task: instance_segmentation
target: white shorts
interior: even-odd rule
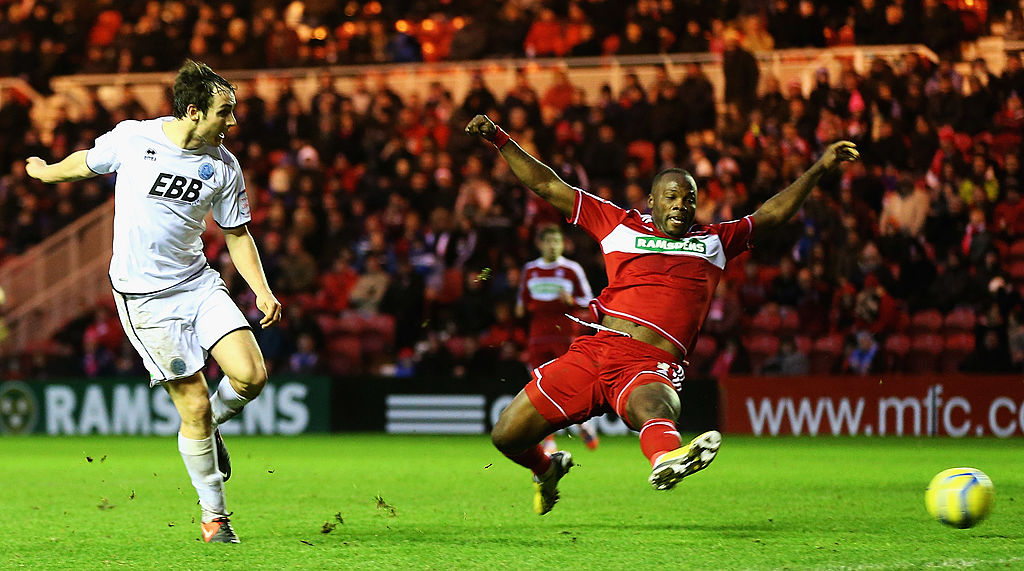
[[[191,376],[203,368],[210,350],[221,338],[234,331],[251,327],[231,298],[223,281],[215,270],[208,267],[195,278],[157,293],[145,295],[124,294],[114,291],[115,303],[125,332],[142,359],[151,376],[151,386]]]

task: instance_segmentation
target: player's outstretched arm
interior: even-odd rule
[[[828,146],[820,158],[792,184],[763,203],[759,209],[752,214],[755,233],[782,225],[795,214],[823,175],[835,169],[842,162],[858,160],[859,154],[854,143],[847,141],[839,141]]]
[[[272,292],[268,282],[254,241],[246,226],[224,230],[225,242],[232,261],[239,273],[246,281],[256,296],[256,306],[264,315],[260,322],[261,327],[266,328],[277,324],[281,320],[283,307]]]
[[[56,183],[80,180],[97,176],[87,165],[86,160],[87,150],[81,150],[73,153],[57,163],[50,165],[38,157],[29,157],[26,161],[26,174],[45,183]]]
[[[465,129],[466,133],[479,137],[495,145],[516,176],[529,188],[554,206],[567,217],[571,214],[575,200],[576,190],[561,179],[552,169],[535,158],[521,148],[502,129],[496,125],[486,115],[477,115],[467,125]]]

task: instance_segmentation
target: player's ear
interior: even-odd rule
[[[202,114],[198,107],[192,104],[189,104],[186,110],[186,115],[189,119],[193,121],[197,121],[201,118]]]

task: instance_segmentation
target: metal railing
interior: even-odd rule
[[[8,328],[8,336],[0,342],[0,355],[18,354],[38,343],[49,339],[70,321],[91,310],[104,295],[110,296],[111,289],[107,273],[112,249],[113,219],[113,201],[108,201],[14,259],[0,266],[0,286],[6,294],[6,311],[2,317]]]

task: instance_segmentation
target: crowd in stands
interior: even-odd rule
[[[998,23],[1000,33],[1017,39],[1023,30],[1019,3],[1008,0],[967,3],[968,9],[956,10],[943,0],[842,0],[824,3],[807,0],[718,1],[702,0],[501,0],[419,0],[206,2],[202,0],[31,0],[0,3],[0,76],[24,76],[41,91],[48,91],[51,76],[73,73],[119,73],[175,70],[185,53],[218,69],[263,68],[380,63],[459,61],[491,57],[551,57],[721,51],[724,28],[732,24],[742,32],[747,50],[863,44],[924,44],[941,55],[956,52],[961,41],[976,38]]]
[[[618,93],[606,85],[592,101],[561,72],[552,87],[539,94],[524,70],[511,90],[497,94],[478,76],[468,94],[458,102],[441,83],[432,83],[421,96],[400,96],[383,81],[340,94],[327,76],[308,107],[287,88],[276,101],[260,99],[249,84],[240,85],[236,127],[226,143],[242,163],[253,209],[253,229],[271,285],[286,306],[282,327],[256,332],[272,372],[364,373],[523,380],[524,325],[512,315],[521,266],[536,255],[532,237],[543,224],[565,224],[556,211],[521,186],[492,148],[462,134],[465,123],[478,112],[490,115],[523,147],[553,167],[566,181],[625,207],[644,209],[652,175],[663,168],[682,167],[692,172],[699,186],[697,224],[729,220],[748,214],[804,171],[831,140],[856,141],[863,160],[822,181],[792,224],[729,265],[714,299],[700,343],[691,350],[689,375],[913,372],[962,370],[976,372],[1024,372],[1024,203],[1021,198],[1024,68],[1019,54],[1010,52],[1005,70],[995,75],[982,60],[959,64],[950,56],[935,64],[911,52],[894,65],[877,58],[863,74],[847,63],[836,78],[821,70],[811,91],[767,77],[738,89],[726,69],[726,103],[719,114],[711,83],[697,63],[675,78],[665,69],[647,86],[630,73]],[[25,177],[22,160],[33,153],[51,159],[85,147],[122,118],[146,118],[137,100],[107,110],[94,98],[82,121],[59,120],[51,148],[42,148],[26,102],[7,92],[0,113],[2,157],[11,168],[0,180],[0,244],[4,255],[16,254],[110,196],[110,177],[47,188]],[[8,362],[5,376],[144,374],[109,307],[101,307],[60,334],[50,349]],[[586,10],[616,11],[614,2],[537,3],[539,10],[522,10],[523,2],[500,2],[497,18],[534,16],[525,37],[552,12],[560,27],[577,8],[593,23],[646,27],[684,2],[639,1],[628,5],[629,18],[603,20]],[[190,2],[99,3],[94,7],[119,14],[113,42],[131,41],[148,17],[151,33],[170,34],[165,14]],[[217,230],[206,234],[207,254],[253,322],[260,318],[246,285],[232,268]],[[265,12],[224,4],[185,12],[193,19],[181,30],[201,30],[206,17],[253,31]],[[606,282],[598,245],[577,230],[568,229],[566,255],[582,264],[596,293]],[[348,20],[338,14],[322,15],[332,38],[350,22],[392,22],[391,1],[378,5],[377,19]],[[856,38],[859,11],[905,6],[862,0],[846,18],[823,18],[816,29],[831,30],[829,22],[851,23]],[[719,21],[721,3],[687,2],[701,31]],[[723,55],[748,53],[751,34],[721,33]],[[40,3],[51,23],[30,28],[42,35],[78,2]],[[792,24],[769,36],[776,44],[815,45]],[[780,13],[814,4],[778,0],[767,14],[768,29]],[[287,9],[268,23],[274,43],[290,21]],[[129,70],[147,69],[145,51],[133,51]],[[266,54],[253,54],[253,65],[278,65]],[[516,56],[534,44],[509,42]]]

